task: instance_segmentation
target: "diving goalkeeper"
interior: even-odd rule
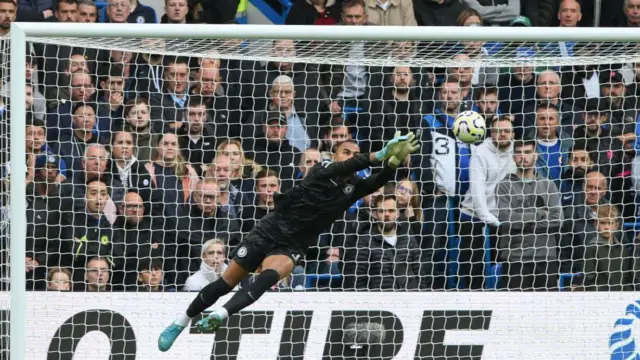
[[[225,304],[197,322],[196,327],[201,330],[215,331],[231,315],[251,305],[282,279],[290,275],[295,265],[308,248],[316,242],[319,234],[324,231],[357,200],[374,192],[394,177],[395,171],[404,158],[418,149],[418,141],[413,132],[401,137],[399,132],[381,151],[369,154],[359,154],[359,146],[353,141],[346,141],[338,144],[332,161],[327,160],[315,165],[301,183],[286,193],[275,196],[275,209],[260,220],[240,244],[235,256],[222,276],[202,289],[189,306],[185,313],[160,333],[158,341],[159,350],[167,351],[191,320],[232,290],[243,278],[260,267],[261,271],[254,282],[241,289]],[[356,172],[387,160],[382,172],[365,179],[358,178]]]

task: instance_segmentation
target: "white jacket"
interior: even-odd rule
[[[195,273],[189,277],[186,281],[182,291],[199,291],[207,285],[212,282],[216,281],[226,270],[228,266],[226,263],[222,265],[221,272],[220,274],[216,273],[214,269],[209,266],[203,261],[201,263],[200,270]]]
[[[506,151],[501,151],[495,147],[491,138],[487,138],[482,144],[475,146],[471,146],[471,157],[469,169],[469,180],[470,186],[460,206],[462,212],[470,216],[497,227],[500,223],[497,217],[498,213],[495,191],[497,184],[509,174],[515,172],[516,168],[513,158],[513,148],[511,147]]]

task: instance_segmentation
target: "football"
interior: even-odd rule
[[[483,140],[486,133],[486,126],[485,119],[478,113],[474,111],[466,111],[461,113],[455,118],[453,132],[459,141],[469,144],[473,144]]]

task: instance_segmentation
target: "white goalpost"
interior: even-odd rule
[[[342,274],[304,273],[303,291],[268,293],[241,316],[231,318],[228,328],[217,334],[202,334],[187,328],[170,353],[160,353],[154,343],[158,334],[197,294],[193,292],[73,292],[33,291],[27,287],[29,270],[25,260],[29,223],[27,197],[29,165],[25,163],[28,111],[21,105],[27,103],[27,54],[31,44],[62,46],[201,59],[237,60],[248,63],[282,62],[321,65],[369,66],[381,68],[444,69],[444,74],[433,73],[433,79],[412,85],[424,94],[433,91],[428,100],[423,94],[418,115],[420,131],[429,132],[431,126],[423,109],[426,102],[436,102],[437,82],[449,77],[451,68],[481,68],[496,68],[500,74],[512,74],[512,68],[553,69],[561,80],[562,66],[631,65],[625,80],[629,85],[640,62],[640,31],[632,28],[435,27],[206,25],[29,23],[11,23],[10,38],[10,103],[10,126],[10,157],[11,173],[9,206],[10,232],[10,292],[0,292],[0,310],[10,310],[10,359],[71,359],[81,342],[85,358],[144,359],[199,358],[251,359],[321,359],[357,358],[363,343],[381,359],[471,358],[476,359],[605,358],[630,359],[640,355],[630,344],[640,338],[634,327],[640,324],[640,298],[634,284],[621,286],[630,291],[572,292],[572,279],[585,275],[570,264],[568,270],[558,270],[560,284],[547,292],[529,292],[508,287],[510,259],[490,252],[504,243],[483,246],[481,276],[492,279],[476,291],[467,291],[460,272],[467,260],[457,260],[460,240],[458,211],[464,207],[463,196],[452,192],[435,177],[433,193],[411,189],[429,198],[443,195],[444,220],[456,218],[438,233],[431,229],[439,220],[419,218],[421,237],[442,241],[441,248],[428,244],[430,259],[419,261],[442,265],[442,287],[434,280],[417,291],[383,287],[384,277],[367,268],[369,278],[380,277],[380,285],[352,289],[336,288],[320,293],[311,288],[322,279],[346,277],[346,269]],[[360,255],[347,259],[345,252],[360,245],[363,234],[358,233],[351,244],[346,228],[360,219],[356,217],[347,219],[342,230],[329,230],[329,235],[346,238],[337,251],[343,263],[354,262],[354,273],[359,271]],[[490,55],[459,58],[450,50],[462,43],[501,43],[501,49]],[[581,43],[571,57],[540,50],[548,43]],[[334,107],[335,96],[293,92],[307,104],[315,100]],[[393,56],[393,42],[412,42],[413,56],[399,58]],[[298,53],[272,53],[275,40],[293,40]],[[109,336],[109,343],[95,336],[97,350],[89,350],[82,337],[93,330]],[[241,87],[256,80],[252,69],[240,66],[237,71],[249,73],[230,85]],[[625,236],[636,235],[633,220],[619,221]],[[346,44],[363,43],[362,58],[355,59]],[[246,45],[241,52],[227,45],[227,41],[241,39]],[[325,140],[323,129],[316,133],[320,143],[332,137],[330,124],[322,124],[330,130]],[[523,57],[518,55],[523,47],[535,49],[538,55]],[[584,103],[571,109],[577,119],[585,112]],[[84,318],[89,324],[80,337],[75,332]],[[575,235],[563,226],[552,236]],[[235,109],[233,103],[222,110],[254,112],[258,109]],[[238,104],[255,95],[238,92]],[[378,321],[369,329],[357,321]],[[359,125],[374,133],[374,122]],[[363,338],[363,334],[383,334],[373,340]],[[257,186],[252,183],[251,193],[259,200]],[[387,115],[380,108],[366,115]],[[367,104],[380,100],[367,93]],[[336,113],[345,113],[348,105],[344,102]],[[505,89],[497,82],[485,88]],[[315,83],[319,87],[333,91],[331,85]],[[250,123],[250,116],[242,118],[242,127]],[[362,144],[383,139],[358,139]],[[559,240],[546,249],[561,247]],[[195,271],[187,258],[187,271]],[[575,205],[563,205],[558,208],[563,211]],[[640,121],[640,101],[635,120]],[[255,204],[241,204],[242,211]],[[137,263],[130,271],[142,271]],[[173,230],[191,231],[176,225]],[[431,159],[429,171],[437,167]],[[479,232],[490,243],[484,229]],[[480,101],[469,95],[468,102]],[[386,134],[385,124],[378,134]],[[109,129],[109,139],[117,131]],[[631,261],[640,262],[634,253]],[[413,160],[412,167],[422,166]]]

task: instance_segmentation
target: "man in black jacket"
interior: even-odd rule
[[[243,146],[245,149],[245,154],[259,164],[274,170],[278,173],[279,177],[284,183],[285,189],[289,189],[294,179],[295,165],[299,162],[300,150],[292,146],[286,136],[288,126],[286,117],[279,112],[275,111],[267,114],[265,122],[261,129],[256,130],[257,136],[250,138],[243,142]]]
[[[199,176],[203,176],[204,170],[212,161],[215,155],[217,136],[222,137],[226,136],[224,129],[217,129],[218,126],[208,121],[206,105],[205,105],[201,96],[190,96],[185,109],[185,123],[178,131],[178,138],[181,152],[186,161],[190,163],[195,169]]]
[[[180,229],[189,230],[179,232],[177,255],[178,259],[178,286],[183,286],[191,271],[195,272],[200,268],[201,254],[201,247],[207,240],[215,238],[224,239],[230,248],[234,248],[240,243],[241,237],[240,223],[235,219],[229,218],[218,206],[218,196],[220,189],[215,179],[207,178],[199,182],[193,195],[188,216],[180,218]]]
[[[392,86],[384,89],[380,99],[372,100],[372,118],[382,117],[382,119],[371,121],[375,124],[382,124],[382,131],[378,132],[372,130],[372,142],[378,142],[383,140],[387,141],[392,139],[396,131],[406,132],[421,129],[423,125],[421,111],[421,100],[416,96],[414,86],[415,84],[412,69],[406,66],[396,66],[389,76],[389,81]]]
[[[109,197],[107,186],[103,181],[95,180],[87,184],[86,189],[85,208],[73,213],[63,214],[61,221],[62,230],[59,240],[50,242],[49,251],[50,256],[48,262],[48,266],[74,266],[74,279],[78,279],[83,272],[87,260],[94,256],[105,257],[115,269],[120,269],[123,251],[122,239],[118,238],[118,234],[112,231],[111,225],[105,216],[104,211]]]
[[[275,198],[275,210],[263,218],[243,241],[230,265],[220,279],[211,283],[201,290],[184,314],[163,331],[158,340],[158,346],[161,351],[169,350],[179,335],[193,318],[215,303],[220,296],[228,293],[250,273],[260,268],[260,273],[251,284],[241,289],[224,306],[198,322],[197,327],[202,330],[217,330],[227,317],[250,305],[282,279],[290,275],[299,259],[316,240],[318,235],[325,230],[357,200],[375,191],[392,178],[402,159],[418,149],[418,142],[412,133],[402,136],[398,133],[396,138],[390,142],[379,152],[365,155],[359,153],[358,145],[351,141],[339,145],[333,162],[326,160],[314,167],[302,183],[290,191]],[[361,179],[354,173],[389,159],[381,172],[366,179]]]
[[[164,271],[172,274],[175,267],[175,246],[166,246],[163,242],[163,229],[159,227],[154,228],[149,217],[146,212],[142,197],[137,192],[130,192],[125,195],[122,203],[119,207],[119,214],[120,214],[113,225],[114,231],[118,233],[118,237],[122,240],[122,245],[124,248],[122,263],[122,268],[125,272],[113,272],[112,285],[117,288],[125,287],[136,283],[136,273],[140,259],[147,258],[154,258],[165,257]]]
[[[398,217],[397,202],[395,195],[380,195],[374,201],[374,211],[376,222],[375,226],[367,227],[365,231],[360,232],[356,249],[356,288],[372,290],[405,290],[426,289],[430,288],[430,282],[426,280],[424,271],[425,267],[421,265],[421,253],[417,238],[413,235],[409,235],[409,226],[400,226],[397,222]]]

